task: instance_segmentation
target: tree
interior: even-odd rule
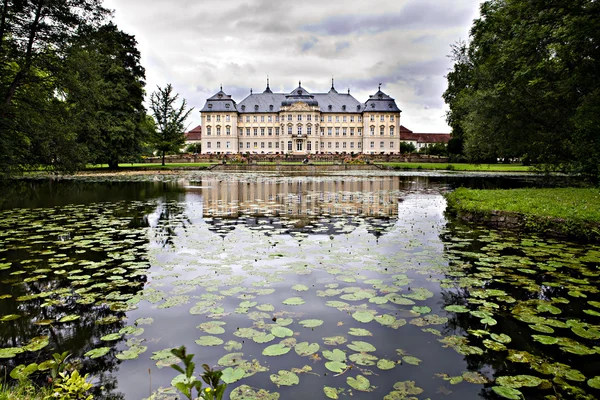
[[[416,148],[414,144],[410,142],[406,142],[402,141],[400,144],[400,152],[403,153],[412,153],[416,151]]]
[[[119,160],[132,160],[139,156],[151,126],[148,122],[144,105],[145,70],[140,63],[140,55],[135,37],[122,32],[114,24],[110,23],[95,29],[89,29],[82,33],[69,54],[65,68],[72,73],[65,75],[64,87],[66,99],[78,124],[78,141],[84,144],[89,151],[88,161],[96,164],[107,163],[111,169],[118,168]]]
[[[151,96],[151,107],[155,122],[155,128],[150,137],[150,143],[154,147],[162,154],[162,165],[165,166],[165,156],[167,152],[178,152],[185,142],[185,121],[193,109],[193,107],[186,111],[187,105],[185,98],[177,109],[175,104],[180,96],[173,92],[172,84],[168,84],[164,89],[159,87]]]
[[[489,0],[481,4],[481,17],[474,22],[470,35],[470,43],[453,48],[454,69],[448,74],[448,89],[443,95],[450,108],[447,121],[453,128],[453,137],[462,138],[465,153],[472,160],[519,157],[524,156],[546,169],[580,173],[600,179],[600,136],[598,132],[600,116],[597,111],[600,100],[600,4],[592,0]]]

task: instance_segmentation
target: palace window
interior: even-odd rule
[[[206,120],[207,122],[211,122],[211,115],[210,114],[206,116]]]
[[[278,122],[279,122],[279,115],[276,115],[275,117],[275,121]]]
[[[230,148],[230,143],[228,140],[226,143],[226,148]]]
[[[298,121],[302,121],[302,115],[298,114],[300,115],[297,115],[297,119]]]
[[[209,148],[210,150],[211,146],[211,142],[208,142],[207,144],[207,148]]]
[[[312,116],[311,115],[307,115],[307,121],[311,121],[312,120]]]
[[[278,126],[276,129],[275,127],[275,132],[276,136],[279,136],[280,132],[280,128]]]
[[[227,115],[225,120],[227,121],[225,122],[230,122],[230,115]]]
[[[358,122],[362,122],[362,116],[358,116]]]
[[[358,136],[362,136],[362,128],[357,128],[358,130]]]
[[[288,124],[288,135],[291,135],[292,134],[292,130],[293,130],[291,123],[289,126]]]
[[[246,135],[249,136],[251,135],[251,132],[250,128],[246,128]]]
[[[376,142],[372,141],[370,143],[370,148],[375,148],[375,143]]]
[[[238,136],[242,136],[243,134],[243,128],[238,128]]]
[[[320,146],[323,150],[325,146],[325,143],[323,142],[321,142],[321,146]]]
[[[309,141],[307,143],[307,151],[312,151],[312,143],[313,142]]]
[[[384,135],[385,133],[385,128],[382,124],[382,126],[380,126],[380,135]]]
[[[338,149],[339,149],[340,146],[338,145],[341,143],[337,142],[335,144],[335,148]]]
[[[254,148],[258,148],[258,142],[254,142],[253,145]]]
[[[217,115],[216,118],[216,122],[220,122],[220,115]]]
[[[263,148],[265,148],[265,143],[263,142],[261,142],[261,148],[265,149]]]
[[[373,122],[375,121],[375,116],[373,115],[370,116],[370,121]]]
[[[272,142],[268,142],[268,148],[272,148]]]
[[[340,117],[338,116],[336,116],[336,122],[340,122]]]
[[[207,136],[210,136],[211,134],[211,128],[209,125],[207,128]]]
[[[267,119],[269,121],[267,122],[272,122],[272,117],[270,114]]]
[[[265,128],[260,128],[261,132],[261,136],[265,136]]]
[[[216,148],[220,148],[220,143],[218,140],[216,143]]]
[[[243,149],[243,142],[239,142],[239,148],[242,149]]]
[[[216,128],[216,134],[219,135],[221,134],[221,128],[222,127],[218,126]]]
[[[342,143],[342,148],[344,148],[345,149],[347,145],[347,143],[345,142]]]
[[[330,150],[332,147],[332,143],[330,142],[329,141],[327,145],[329,146],[327,146]]]
[[[347,117],[345,116],[343,116],[343,122],[347,122]]]
[[[390,136],[393,136],[394,134],[394,126],[390,126]]]
[[[374,135],[375,129],[374,125],[373,127],[372,125],[370,128],[370,134],[373,135]]]
[[[382,140],[380,143],[380,148],[383,149],[384,149],[384,143]]]
[[[324,122],[324,117],[322,114],[320,117],[320,122]]]
[[[258,122],[256,114],[254,117],[253,115],[253,122]]]
[[[279,141],[275,142],[275,148],[279,148],[279,142],[277,142]]]
[[[288,151],[292,151],[292,141],[288,141]]]
[[[394,115],[390,115],[390,121],[393,122],[394,120]]]
[[[268,135],[271,136],[272,136],[273,130],[272,128],[268,128]]]
[[[354,116],[350,116],[350,122],[354,122]]]
[[[251,145],[251,143],[249,142],[246,143],[246,148],[249,149]]]
[[[250,122],[250,116],[246,116],[246,122]]]
[[[380,118],[380,122],[384,122],[384,115],[381,115]]]
[[[332,129],[330,126],[328,129],[328,135],[331,136],[332,134]]]
[[[292,115],[290,114],[286,117],[288,117],[288,121],[292,121]]]
[[[336,136],[339,136],[340,132],[340,128],[338,127],[334,128],[336,129]]]
[[[324,132],[324,128],[320,128],[321,137],[322,135],[323,137],[325,130]]]
[[[347,128],[344,127],[342,130],[343,137],[344,136],[348,135],[347,134]]]
[[[350,148],[353,149],[354,147],[354,142],[350,142]]]
[[[360,142],[359,143],[358,141],[357,146],[359,149],[362,147],[362,143]]]
[[[298,135],[302,135],[302,125],[298,125],[297,129]]]
[[[230,126],[226,126],[226,135],[230,135],[231,134],[231,130]]]
[[[263,116],[261,116],[261,122],[265,122],[265,117]]]
[[[394,148],[394,143],[392,140],[390,143],[390,148]]]
[[[253,130],[254,136],[258,136],[258,128],[254,128]]]
[[[312,128],[311,126],[307,126],[307,135],[311,135],[312,133]]]
[[[354,136],[355,128],[350,128],[350,136]]]
[[[328,122],[332,122],[332,116],[328,116]]]

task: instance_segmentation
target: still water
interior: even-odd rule
[[[102,390],[96,398],[140,399],[169,386],[177,373],[167,366],[174,361],[168,350],[184,344],[198,365],[205,363],[225,370],[230,383],[225,398],[303,399],[308,398],[407,399],[600,398],[600,298],[599,292],[600,247],[472,227],[447,219],[442,193],[455,187],[518,187],[543,184],[535,178],[476,177],[465,175],[419,175],[269,176],[202,173],[155,177],[85,178],[68,181],[23,181],[7,187],[0,203],[0,375],[20,364],[45,361],[54,352],[69,351]],[[250,397],[261,389],[263,397]]]

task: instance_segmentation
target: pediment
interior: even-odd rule
[[[312,111],[310,106],[303,102],[298,101],[291,105],[288,109],[288,111]]]

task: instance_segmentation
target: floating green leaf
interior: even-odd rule
[[[214,336],[206,335],[208,336],[201,336],[199,339],[195,340],[195,343],[201,346],[217,346],[223,344],[224,342],[221,338]]]
[[[357,375],[356,378],[351,377],[347,377],[346,381],[349,386],[356,390],[361,391],[369,391],[370,386],[370,382],[368,379],[361,375]]]
[[[522,399],[522,393],[518,390],[510,387],[500,386],[493,386],[492,389],[495,393],[502,397],[513,400],[518,400]]]
[[[531,375],[518,375],[514,376],[502,376],[497,378],[496,382],[499,386],[506,387],[514,388],[529,387],[537,387],[542,383],[542,379]]]
[[[600,376],[595,376],[587,381],[587,384],[591,387],[596,389],[600,389]]]
[[[318,319],[306,319],[308,320],[304,320],[297,322],[301,325],[306,328],[314,328],[322,325],[323,323],[323,321]]]
[[[122,335],[119,333],[111,333],[113,334],[108,334],[106,335],[101,337],[101,340],[106,341],[112,341],[116,340],[121,339]]]
[[[280,396],[279,393],[272,393],[263,389],[256,389],[246,385],[241,385],[233,390],[230,395],[230,400],[278,400]]]
[[[74,321],[79,319],[81,317],[78,315],[68,315],[63,317],[57,322],[69,322]]]
[[[99,348],[93,349],[85,353],[84,356],[89,357],[92,359],[98,358],[103,356],[110,352],[111,348],[109,347],[101,347]]]
[[[292,348],[286,346],[283,344],[279,343],[279,344],[270,345],[263,350],[262,354],[266,356],[277,356],[287,354],[291,349]]]
[[[357,352],[372,352],[377,351],[375,347],[369,343],[362,341],[354,341],[349,344],[346,346],[353,350]]]
[[[445,307],[444,306],[444,310],[451,312],[460,313],[466,313],[470,311],[466,306],[460,305],[450,305]]]
[[[231,368],[233,367],[228,367],[224,369],[223,368],[221,378],[226,384],[230,384],[235,382],[238,381],[243,378],[245,374],[245,370],[239,367]]]
[[[327,359],[331,361],[338,361],[342,362],[346,360],[346,353],[345,353],[339,349],[335,349],[331,351],[327,350],[323,350],[323,356]]]
[[[396,363],[393,361],[392,361],[385,359],[379,359],[377,363],[377,367],[382,370],[387,370],[392,369],[395,367]]]
[[[368,336],[373,336],[373,334],[369,331],[365,329],[359,328],[350,328],[349,332],[349,335],[356,336],[363,336],[361,337]]]
[[[374,315],[370,312],[366,311],[357,311],[352,314],[353,318],[358,321],[363,323],[367,323],[373,320],[374,319]]]
[[[315,353],[319,351],[320,347],[318,343],[314,343],[302,342],[301,343],[297,343],[294,348],[295,351],[298,355],[303,356],[308,356]]]
[[[341,373],[347,369],[347,365],[343,362],[337,361],[329,361],[325,363],[325,367],[329,370],[336,373]]]
[[[270,374],[270,380],[278,386],[291,386],[299,384],[299,379],[298,375],[293,372],[285,370],[281,370],[276,374]]]
[[[422,360],[416,357],[412,356],[403,356],[402,359],[402,361],[408,364],[415,365],[419,365],[419,364]]]
[[[289,337],[293,336],[293,332],[291,329],[281,326],[276,326],[271,329],[271,334],[279,338]]]
[[[286,305],[290,305],[295,306],[305,304],[305,301],[300,297],[292,297],[283,301],[282,303]]]
[[[325,386],[323,389],[324,392],[327,398],[336,400],[339,399],[338,393],[337,389],[331,387]]]

